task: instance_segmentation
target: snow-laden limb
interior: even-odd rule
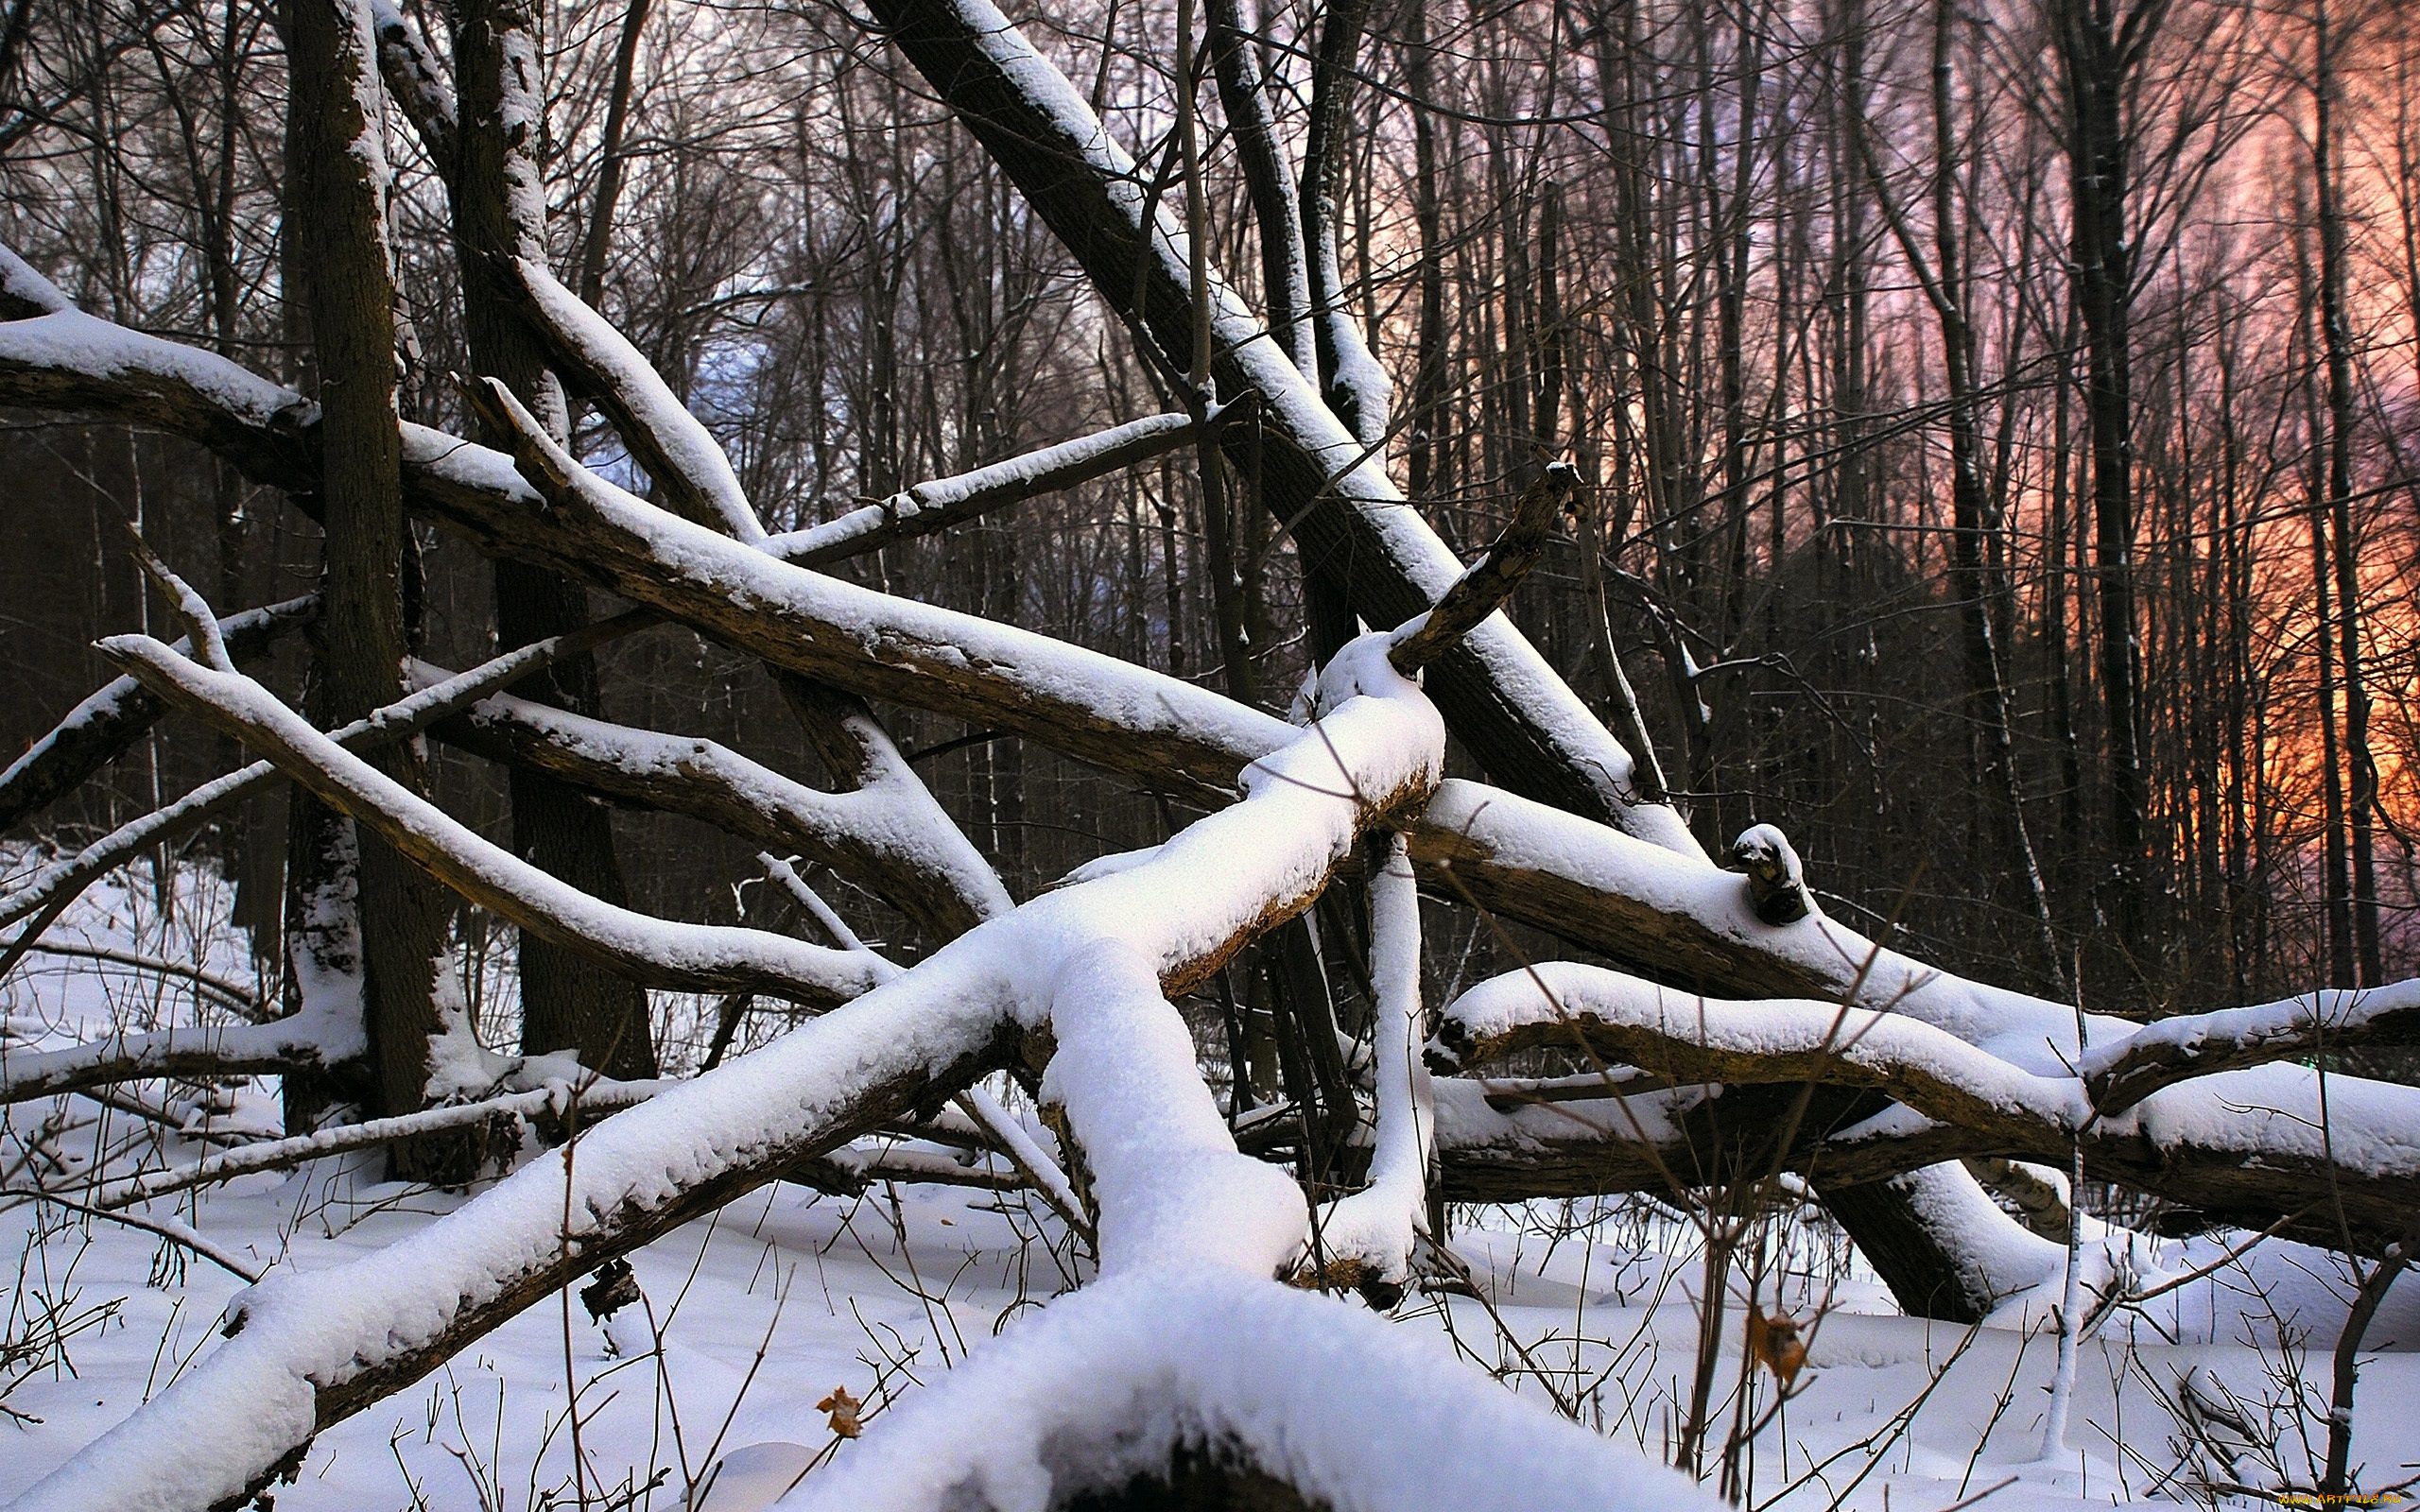
[[[1666,1512],[1720,1504],[1677,1472],[1510,1394],[1485,1375],[1355,1307],[1217,1267],[1115,1276],[1053,1303],[871,1423],[864,1436],[778,1503],[798,1512],[944,1512],[965,1506],[1039,1512],[1087,1492],[1117,1493],[1137,1479],[1165,1483],[1184,1452],[1196,1473],[1254,1476],[1282,1483],[1308,1504],[1343,1512]]]
[[[511,275],[527,301],[533,326],[576,390],[591,398],[607,413],[631,452],[679,514],[750,544],[763,543],[768,535],[721,446],[672,391],[655,369],[618,330],[557,280],[537,259],[522,255],[511,260]]]
[[[1732,996],[1808,999],[1893,1009],[2043,1071],[2065,1070],[2059,1055],[2075,1055],[2074,1007],[1947,973],[1889,949],[1816,911],[1791,924],[1771,925],[1759,917],[1746,878],[1669,854],[1617,831],[1484,784],[1448,779],[1409,835],[1414,862],[1452,892],[1662,977],[1697,982]],[[2135,1027],[2126,1021],[2097,1016],[2091,1020],[2096,1043],[2117,1039]]]
[[[177,800],[120,827],[73,855],[55,862],[0,900],[0,924],[30,919],[0,956],[0,971],[8,969],[91,883],[150,846],[192,830],[206,819],[280,781],[271,764],[259,762],[199,786]],[[566,636],[549,638],[499,655],[479,666],[423,689],[327,734],[327,738],[359,750],[400,740],[552,662],[615,635],[633,617],[626,614]]]
[[[586,470],[543,435],[508,393],[482,388],[513,434],[527,482],[511,501],[492,473],[502,458],[433,433],[406,432],[406,459],[427,459],[424,494],[445,518],[493,547],[621,593],[773,665],[856,693],[943,712],[986,728],[1011,730],[1165,790],[1225,798],[1240,765],[1285,744],[1292,727],[1201,688],[1038,634],[860,588],[796,567],[636,499]]]
[[[0,829],[8,829],[52,803],[133,746],[160,716],[160,705],[131,679],[121,676],[82,700],[0,774]],[[317,617],[319,599],[313,594],[225,616],[217,621],[219,634],[229,652],[240,662],[257,657],[280,637]],[[187,639],[175,643],[180,653],[191,650]]]
[[[191,437],[232,459],[261,482],[304,487],[318,471],[304,434],[318,419],[318,407],[293,390],[261,378],[225,357],[190,346],[137,333],[79,311],[60,298],[44,314],[0,321],[0,397],[9,404],[48,410],[104,414]],[[4,248],[0,248],[0,277],[25,308],[24,289],[59,293]]]
[[[1270,332],[1299,370],[1315,379],[1318,372],[1317,341],[1307,316],[1311,301],[1298,187],[1288,153],[1280,139],[1269,91],[1236,0],[1210,0],[1208,45],[1223,111],[1253,210],[1255,238],[1261,252],[1261,291]]]
[[[769,850],[807,854],[888,900],[937,939],[950,938],[1010,905],[995,874],[977,857],[974,865],[933,826],[922,783],[906,768],[844,793],[823,792],[786,777],[715,742],[621,726],[500,695],[483,700],[436,730],[447,742],[623,802],[694,817]],[[414,681],[442,678],[441,670],[415,662]]]
[[[945,478],[923,482],[815,525],[772,536],[758,543],[767,553],[802,565],[818,566],[842,556],[945,529],[1009,504],[1068,489],[1193,444],[1198,429],[1189,415],[1170,413],[1150,416]]]
[[[1935,1120],[1972,1129],[2015,1119],[2037,1123],[2053,1133],[2073,1132],[2092,1117],[2081,1086],[2072,1077],[2037,1075],[1908,1015],[1806,1001],[1742,1002],[1712,999],[1582,963],[1556,960],[1483,982],[1461,993],[1442,1014],[1434,1052],[1461,1067],[1492,1063],[1515,1050],[1545,1045],[1583,1046],[1609,1064],[1633,1065],[1676,1080],[1754,1083],[1798,1082],[1854,1086],[1886,1092]]]
[[[306,1011],[266,1023],[181,1026],[146,1033],[117,1033],[66,1048],[27,1053],[0,1040],[0,1102],[13,1103],[115,1082],[164,1076],[201,1079],[232,1074],[275,1074],[333,1066],[359,1056],[366,1048],[358,1014],[313,1012]]]
[[[370,0],[371,24],[377,42],[379,68],[389,94],[421,139],[440,178],[450,185],[456,175],[459,133],[458,108],[446,68],[439,62],[420,30],[393,0]]]
[[[67,296],[9,249],[0,245],[0,320],[16,320],[72,310],[74,305]]]
[[[2088,1174],[2258,1228],[2281,1222],[2281,1231],[2325,1245],[2351,1233],[2358,1247],[2376,1249],[2403,1232],[2420,1197],[2420,1090],[2341,1076],[2282,1064],[2218,1073],[2162,1090],[2118,1114],[2094,1109],[2083,1082],[2061,1066],[2046,1073],[1909,1015],[1807,1001],[1733,1002],[1704,998],[1578,962],[1555,962],[1478,985],[1446,1007],[1433,1050],[1466,1066],[1533,1045],[1582,1046],[1608,1063],[1633,1064],[1680,1082],[1824,1087],[1882,1093],[1901,1105],[1833,1133],[1801,1163],[1812,1177],[1861,1182],[1881,1175],[1858,1157],[1878,1150],[1887,1171],[1963,1155],[2003,1155],[2062,1164],[2080,1144]]]
[[[1152,180],[1112,137],[1079,90],[989,0],[880,0],[873,7],[888,39],[920,70],[1080,262],[1104,301],[1145,321],[1173,363],[1187,368],[1193,348],[1190,248],[1174,208],[1150,190]],[[1259,318],[1214,274],[1206,290],[1220,393],[1259,392],[1266,404],[1258,472],[1265,503],[1292,531],[1305,566],[1343,585],[1353,609],[1371,625],[1392,627],[1438,603],[1464,566],[1387,478],[1381,458],[1346,429]],[[1501,616],[1490,619],[1431,669],[1427,685],[1463,742],[1498,780],[1702,860],[1703,853],[1673,810],[1631,803],[1631,758],[1528,641]]]
[[[1495,1103],[1496,1083],[1463,1077],[1432,1077],[1436,1122],[1435,1142],[1440,1190],[1451,1201],[1495,1202],[1636,1191],[1669,1193],[1676,1174],[1703,1170],[1685,1117],[1704,1098],[1701,1089],[1658,1090],[1613,1099]]]
[[[197,1510],[262,1486],[323,1427],[421,1377],[499,1323],[602,1263],[973,1080],[1045,1037],[1063,962],[1085,951],[1107,951],[1173,992],[1199,984],[1252,938],[1312,903],[1367,827],[1398,820],[1432,788],[1443,760],[1443,726],[1419,691],[1385,664],[1383,639],[1366,637],[1329,667],[1335,712],[1245,774],[1246,801],[1199,821],[1128,870],[1049,893],[965,935],[905,973],[752,1053],[614,1117],[383,1252],[320,1272],[284,1267],[233,1303],[233,1336],[157,1397],[11,1505],[52,1512],[128,1508]],[[1115,1068],[1106,1078],[1075,1077],[1068,1102],[1118,1116]],[[256,711],[285,738],[286,713]]]
[[[996,870],[946,812],[894,743],[888,730],[862,698],[791,674],[775,673],[775,683],[835,783],[852,793],[870,793],[869,802],[879,804],[895,840],[890,848],[905,859],[896,885],[922,894],[909,917],[933,919],[937,944],[980,921],[1005,914],[1015,905]]]
[[[1426,1028],[1420,984],[1421,935],[1417,888],[1401,835],[1389,835],[1384,859],[1370,880],[1372,983],[1376,992],[1372,1040],[1375,1112],[1374,1143],[1365,1189],[1332,1203],[1318,1228],[1323,1268],[1333,1280],[1399,1289],[1408,1277],[1416,1236],[1426,1231],[1428,1186],[1434,1153],[1437,1116],[1430,1076],[1420,1051]]]
[[[2116,1040],[2094,1044],[2079,1064],[2097,1107],[2107,1112],[2122,1111],[2163,1087],[2228,1068],[2244,1067],[2368,1043],[2410,1043],[2420,1040],[2420,981],[2410,980],[2371,988],[2325,988],[2273,1003],[2162,1019]]]
[[[1030,1185],[1028,1177],[1011,1164],[995,1164],[979,1154],[964,1153],[939,1145],[879,1136],[860,1141],[788,1169],[784,1177],[838,1194],[858,1195],[876,1183],[888,1180],[967,1187],[998,1192],[1022,1191]]]
[[[1162,994],[1156,967],[1125,942],[1102,939],[1070,952],[1059,964],[1048,1005],[1057,1047],[1044,1080],[1042,1098],[1062,1108],[1085,1161],[1098,1211],[1098,1252],[1103,1277],[1170,1268],[1226,1267],[1267,1280],[1300,1251],[1307,1211],[1299,1187],[1279,1168],[1241,1154],[1198,1068],[1194,1043],[1183,1021]]]
[[[871,953],[832,950],[753,929],[665,921],[596,900],[482,837],[329,738],[251,678],[198,667],[148,637],[120,636],[101,643],[104,653],[124,664],[162,699],[265,752],[266,759],[465,898],[550,942],[591,954],[638,982],[692,990],[754,990],[819,1005],[846,1001],[896,973],[896,968]]]

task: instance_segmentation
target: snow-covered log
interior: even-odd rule
[[[783,1505],[807,1512],[939,1512],[960,1507],[1038,1508],[1157,1489],[1166,1500],[1117,1504],[1353,1508],[1370,1512],[1693,1512],[1721,1504],[1676,1472],[1504,1391],[1486,1376],[1346,1303],[1202,1266],[1111,1278],[1054,1303],[871,1424],[856,1452],[803,1482]]]
[[[895,979],[752,1053],[613,1118],[392,1246],[354,1263],[302,1274],[281,1268],[231,1305],[230,1340],[11,1505],[61,1512],[83,1508],[200,1509],[257,1489],[292,1464],[318,1430],[417,1379],[510,1316],[607,1261],[1020,1056],[1046,1061],[1054,1004],[1088,979],[1062,969],[1079,958],[1122,962],[1164,994],[1200,983],[1257,935],[1310,905],[1366,828],[1401,819],[1436,782],[1444,735],[1433,709],[1384,662],[1384,640],[1372,637],[1330,667],[1332,714],[1244,774],[1245,801],[1196,823],[1127,869],[1051,892],[966,935]],[[1098,1172],[1129,1117],[1154,1119],[1114,1053],[1061,1073],[1060,1090],[1090,1138]],[[1132,1208],[1112,1246],[1139,1261],[1200,1242],[1177,1212]],[[1108,1012],[1085,1027],[1113,1048],[1128,1030]],[[1254,1258],[1275,1253],[1275,1232],[1256,1222],[1249,1242]],[[1213,1108],[1202,1140],[1234,1150]],[[1283,1176],[1259,1166],[1299,1213],[1302,1199]],[[256,710],[262,727],[292,738],[277,710]]]
[[[869,952],[822,948],[763,931],[661,920],[596,900],[488,841],[333,741],[250,678],[200,668],[149,637],[119,636],[100,643],[104,653],[127,667],[163,700],[263,751],[269,763],[369,830],[467,900],[553,943],[590,954],[640,983],[691,990],[764,992],[818,1006],[847,1001],[895,974],[897,969]]]
[[[130,677],[114,679],[85,698],[0,773],[0,829],[7,829],[42,811],[132,747],[157,721],[161,706]],[[228,615],[218,621],[218,633],[229,653],[240,662],[258,657],[284,635],[310,622],[319,610],[316,593]],[[189,651],[187,641],[179,640],[177,649]]]
[[[2123,1112],[2162,1088],[2221,1070],[2256,1065],[2366,1044],[2420,1043],[2420,981],[2406,981],[2370,988],[2323,989],[2273,1003],[2160,1020],[2119,1040],[2094,1043],[2080,1064],[2095,1106],[2105,1113]]]
[[[1836,1131],[1804,1158],[1808,1174],[1842,1176],[1868,1143],[1889,1150],[1907,1136],[1933,1134],[1947,1155],[2003,1155],[2060,1164],[2080,1147],[2088,1174],[2246,1223],[2326,1244],[2345,1237],[2375,1253],[2402,1235],[2420,1198],[2420,1090],[2338,1075],[2322,1092],[2315,1071],[2281,1065],[2211,1073],[2152,1093],[2122,1111],[2095,1107],[2084,1080],[2074,1074],[2074,1022],[2061,1039],[2009,1036],[1981,1046],[1908,1014],[1804,1001],[1737,1002],[1710,999],[1576,962],[1552,962],[1475,986],[1444,1009],[1435,1048],[1451,1064],[1480,1065],[1520,1048],[1559,1044],[1678,1081],[1851,1089],[1886,1094],[1898,1106]],[[1916,1163],[1902,1145],[1890,1156],[1897,1170]]]

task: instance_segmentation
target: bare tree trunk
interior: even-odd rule
[[[2100,661],[2107,723],[2111,913],[2129,975],[2137,979],[2151,968],[2147,912],[2145,788],[2139,743],[2139,656],[2136,640],[2131,359],[2135,254],[2128,229],[2131,157],[2125,97],[2165,14],[2165,0],[2140,0],[2120,19],[2113,0],[2055,0],[2052,18],[2065,85],[2072,230],[2073,289],[2088,342],[2085,394],[2093,472],[2095,574],[2100,621]]]
[[[406,653],[406,555],[410,546],[401,496],[401,436],[394,393],[395,294],[384,229],[386,177],[379,103],[384,99],[365,6],[286,0],[280,11],[291,76],[286,228],[304,271],[322,418],[326,609],[320,627],[313,713],[324,725],[357,718],[400,697]],[[372,1113],[389,1115],[416,1110],[426,1100],[430,1036],[441,1028],[432,988],[450,910],[443,890],[387,846],[363,835],[358,841],[357,913]],[[441,1137],[397,1144],[390,1160],[398,1177],[460,1181],[472,1171],[464,1143]],[[372,758],[390,777],[424,791],[424,774],[409,744],[387,747]],[[347,892],[338,877],[322,893],[333,901]]]
[[[2361,985],[2377,986],[2383,981],[2379,910],[2374,853],[2379,780],[2369,739],[2369,696],[2363,681],[2360,632],[2362,601],[2353,512],[2352,441],[2354,412],[2351,339],[2346,304],[2346,232],[2338,154],[2338,52],[2350,38],[2332,35],[2326,0],[2313,0],[2315,125],[2312,150],[2320,246],[2321,335],[2325,352],[2328,436],[2325,493],[2332,526],[2340,671],[2343,692],[2343,755],[2347,775],[2346,817],[2349,822],[2351,930]]]
[[[465,327],[475,369],[505,383],[559,439],[568,439],[569,423],[561,384],[546,367],[541,344],[511,304],[495,259],[545,259],[544,191],[534,155],[542,129],[533,14],[524,0],[463,0],[455,39],[462,117],[456,204],[465,297]],[[594,962],[523,932],[519,943],[523,1049],[533,1054],[574,1049],[583,1064],[620,1079],[652,1076],[656,1067],[644,991]],[[554,875],[617,906],[628,901],[607,811],[573,789],[536,773],[515,768],[510,775],[514,850]],[[499,646],[509,649],[584,627],[589,619],[586,590],[559,575],[498,558],[493,571]],[[595,660],[585,655],[561,660],[519,696],[593,718],[604,713]],[[611,213],[600,192],[599,215]]]

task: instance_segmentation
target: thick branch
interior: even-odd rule
[[[440,179],[451,187],[458,172],[459,126],[457,97],[447,75],[418,28],[393,0],[371,0],[372,25],[377,42],[379,65],[388,92],[419,136]]]
[[[2081,1066],[2095,1107],[2106,1114],[2123,1112],[2162,1088],[2221,1070],[2252,1066],[2367,1044],[2420,1043],[2420,981],[2406,981],[2374,988],[2323,989],[2274,1003],[2159,1020],[2120,1040],[2091,1050]]]
[[[719,443],[675,395],[653,367],[619,332],[531,257],[516,257],[503,269],[523,299],[522,310],[572,389],[595,402],[608,416],[632,455],[678,513],[752,545],[766,541],[766,531]]]
[[[1389,656],[1397,669],[1409,675],[1436,661],[1499,609],[1540,558],[1564,504],[1576,488],[1577,476],[1567,465],[1558,463],[1547,469],[1520,496],[1512,520],[1479,560],[1456,579],[1433,609],[1399,627]]]
[[[9,829],[53,803],[133,746],[155,724],[163,710],[131,678],[118,678],[84,699],[0,775],[0,829]],[[241,662],[256,657],[285,633],[309,623],[318,613],[318,596],[310,595],[226,616],[218,622],[219,633],[230,654]],[[188,651],[187,642],[180,640],[176,648]]]
[[[449,743],[622,802],[696,818],[768,850],[806,854],[886,899],[939,941],[957,936],[985,917],[967,901],[984,880],[949,875],[942,887],[931,885],[933,874],[956,857],[943,857],[914,824],[905,822],[895,789],[881,785],[828,794],[797,782],[714,742],[615,725],[505,696],[494,696],[438,727],[436,733]],[[986,890],[1007,902],[994,877]]]
[[[163,700],[263,751],[268,761],[467,900],[553,943],[591,954],[636,982],[689,990],[764,992],[812,1005],[830,1005],[860,994],[896,971],[869,953],[829,950],[761,931],[659,920],[597,901],[484,839],[339,746],[250,679],[199,667],[150,638],[123,636],[101,643],[104,652],[122,663]]]

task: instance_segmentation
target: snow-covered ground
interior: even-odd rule
[[[699,1504],[737,1512],[880,1444],[883,1411],[949,1372],[1090,1273],[1038,1199],[949,1187],[886,1184],[854,1199],[783,1185],[681,1229],[633,1258],[642,1300],[598,1324],[572,1296],[540,1305],[477,1343],[438,1374],[321,1435],[278,1508],[448,1508],[676,1507],[721,1466]],[[1736,1275],[1715,1380],[1708,1484],[1716,1483],[1742,1378],[1759,1429],[1737,1458],[1751,1506],[1938,1511],[1977,1499],[2007,1510],[2200,1501],[2211,1480],[2310,1486],[2323,1452],[2329,1358],[2350,1287],[2336,1261],[2300,1246],[2266,1244],[2212,1277],[2111,1316],[2083,1347],[2066,1447],[2046,1458],[2041,1436],[2057,1341],[2024,1300],[1980,1330],[1906,1319],[1812,1211],[1772,1223],[1754,1306],[1797,1319],[1810,1343],[1795,1393],[1774,1413],[1772,1372],[1740,1366],[1750,1297]],[[1452,1245],[1478,1296],[1415,1291],[1394,1313],[1403,1336],[1656,1459],[1669,1460],[1692,1392],[1702,1274],[1694,1229],[1653,1203],[1632,1201],[1463,1212]],[[0,1499],[21,1489],[165,1386],[209,1348],[241,1279],[180,1243],[60,1207],[16,1200],[0,1216],[8,1300],[0,1364]],[[464,1199],[369,1180],[367,1165],[340,1159],[153,1202],[135,1213],[187,1226],[237,1265],[324,1268],[384,1246]],[[49,1047],[103,1030],[194,1022],[196,992],[134,969],[89,959],[42,958],[0,989],[15,1045]],[[224,927],[224,890],[193,875],[164,921],[147,886],[112,883],[81,902],[59,936],[199,966],[230,985],[251,982],[249,955]],[[2380,1314],[2360,1381],[2355,1458],[2373,1491],[2420,1473],[2420,1296],[2403,1286]],[[13,1108],[0,1159],[11,1189],[27,1185],[26,1134],[47,1117],[93,1120],[51,1148],[185,1161],[215,1146],[139,1116],[72,1098]],[[175,1109],[158,1084],[135,1090],[197,1133],[273,1132],[279,1108],[268,1088]],[[2144,1253],[2146,1272],[2185,1273],[2224,1256],[2225,1235]],[[861,1446],[835,1435],[835,1389],[844,1389],[873,1435]]]

